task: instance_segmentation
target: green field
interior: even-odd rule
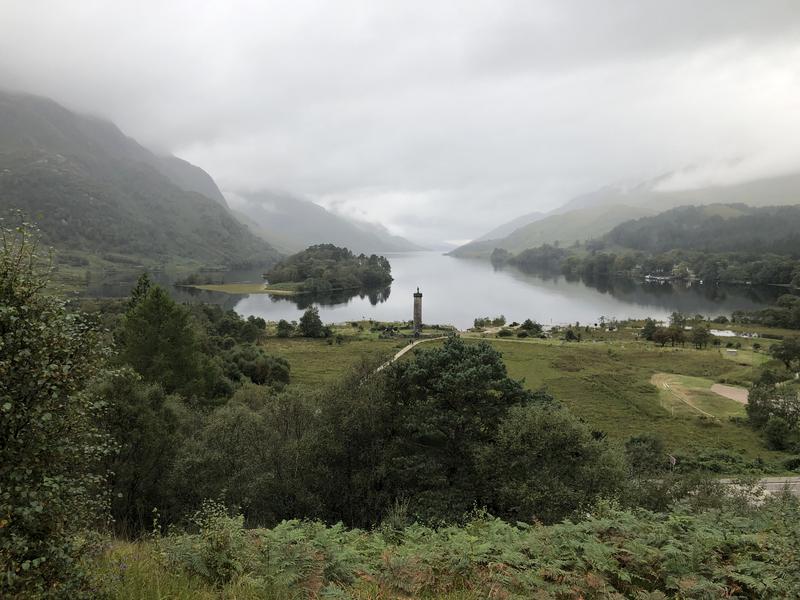
[[[387,340],[346,338],[341,344],[333,343],[329,344],[327,339],[291,338],[284,339],[271,337],[262,344],[269,353],[288,359],[291,369],[291,384],[318,386],[334,382],[338,379],[349,369],[363,359],[387,359],[408,343],[404,340]]]
[[[761,354],[740,352],[736,357],[726,356],[724,349],[660,348],[653,344],[624,338],[621,332],[617,341],[591,341],[568,343],[553,340],[487,339],[502,354],[511,376],[523,380],[529,389],[545,388],[593,428],[605,432],[611,440],[623,441],[636,434],[651,432],[662,436],[671,452],[687,455],[712,450],[722,450],[739,455],[746,460],[761,458],[772,463],[782,460],[786,455],[768,450],[756,432],[730,417],[746,417],[743,405],[711,392],[709,388],[717,382],[748,386],[757,373],[753,364],[767,358]],[[336,329],[345,337],[341,344],[320,340],[297,338],[282,339],[270,337],[263,344],[270,353],[287,358],[291,366],[292,383],[315,386],[335,381],[343,372],[364,358],[387,358],[409,343],[407,339],[378,339],[376,333],[343,327]],[[650,382],[655,374],[668,374],[671,382],[688,395],[689,404]],[[434,341],[406,354],[402,360],[411,360],[416,352],[442,344]],[[464,336],[477,342],[479,336]]]
[[[740,365],[723,356],[725,350],[696,350],[692,348],[660,348],[645,342],[568,343],[540,340],[487,340],[502,353],[511,376],[523,380],[530,389],[545,388],[591,426],[606,433],[610,439],[621,441],[639,433],[652,432],[662,437],[671,452],[687,455],[713,450],[724,450],[752,460],[760,457],[769,462],[777,462],[787,457],[782,453],[768,450],[756,432],[745,425],[733,422],[728,417],[744,415],[743,406],[704,389],[715,382],[746,384],[756,374],[752,368]],[[684,381],[693,383],[693,398],[698,408],[717,417],[708,419],[687,405],[676,409],[650,381],[654,374],[665,373],[689,376]]]

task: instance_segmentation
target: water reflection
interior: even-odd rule
[[[362,301],[366,300],[370,305],[374,306],[379,303],[386,302],[390,296],[391,288],[387,287],[382,289],[340,290],[322,293],[310,294],[301,294],[294,296],[269,296],[271,301],[277,303],[286,302],[293,303],[300,310],[304,310],[310,306],[315,305],[325,307],[330,307],[342,304],[346,304],[356,297]]]
[[[412,319],[412,294],[418,285],[423,293],[423,318],[426,323],[453,324],[460,328],[469,327],[475,317],[504,314],[510,322],[533,318],[543,323],[596,322],[601,315],[608,318],[649,317],[664,318],[674,311],[715,316],[738,310],[752,310],[773,304],[787,290],[776,287],[762,287],[644,283],[625,279],[593,280],[565,277],[559,273],[526,273],[514,268],[493,266],[488,260],[460,259],[427,252],[388,255],[394,279],[391,288],[330,293],[325,295],[273,296],[258,294],[239,296],[172,286],[175,278],[163,273],[154,274],[155,281],[166,285],[176,299],[185,302],[209,302],[236,309],[239,314],[260,316],[269,320],[296,320],[309,305],[317,305],[325,322],[338,322],[366,318],[385,321]],[[92,295],[123,296],[128,294],[138,273],[131,273],[126,280],[110,277],[96,280]],[[262,268],[214,274],[222,282],[262,282]]]

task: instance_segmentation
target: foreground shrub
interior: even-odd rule
[[[86,389],[100,368],[104,353],[98,336],[81,315],[68,314],[63,303],[44,292],[48,274],[37,254],[36,237],[24,227],[17,230],[0,229],[0,597],[68,596],[83,590],[74,535],[91,524],[104,508],[101,494],[104,478],[95,474],[99,463],[110,448],[108,438],[96,428],[104,408]]]
[[[214,585],[221,585],[230,582],[234,577],[243,573],[247,563],[248,550],[243,523],[245,519],[240,515],[230,516],[224,506],[214,501],[206,501],[201,508],[190,520],[198,531],[193,534],[169,535],[161,540],[164,552],[171,562],[193,575],[199,576],[204,580]]]
[[[175,579],[200,572],[213,586],[227,580],[222,597],[403,598],[425,597],[474,599],[481,598],[795,598],[800,594],[800,573],[795,567],[800,544],[800,508],[796,499],[787,496],[769,499],[757,510],[740,510],[731,504],[699,512],[681,505],[672,514],[622,510],[609,503],[598,503],[584,520],[548,526],[509,523],[483,515],[462,526],[435,528],[415,524],[388,535],[383,528],[371,532],[298,520],[284,522],[272,529],[242,532],[235,520],[216,519],[211,526],[217,533],[173,535],[162,548],[168,563],[153,569],[150,579],[159,580],[166,567]],[[223,578],[208,577],[205,571],[198,571],[198,560],[208,569],[208,547],[220,553]],[[117,597],[146,596],[121,580],[112,582],[109,592]],[[221,545],[209,545],[206,538],[227,540]],[[201,590],[193,587],[193,597],[201,597]]]

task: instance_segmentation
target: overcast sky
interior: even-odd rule
[[[145,145],[175,153],[210,171],[225,193],[274,188],[303,195],[348,215],[384,223],[394,232],[422,242],[468,239],[522,213],[553,208],[574,196],[611,182],[637,180],[690,165],[700,166],[671,185],[689,187],[793,171],[800,165],[800,2],[796,0],[451,1],[290,1],[0,0],[0,87],[46,95],[74,109],[107,117]]]

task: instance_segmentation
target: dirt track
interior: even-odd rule
[[[671,378],[671,375],[667,373],[655,373],[652,377],[650,381],[655,386],[668,392],[674,397],[689,406],[689,407],[703,415],[714,418],[714,415],[705,411],[694,405],[685,391],[681,386],[674,383]]]
[[[712,392],[743,404],[747,404],[748,400],[748,390],[745,388],[714,383],[710,388]]]

